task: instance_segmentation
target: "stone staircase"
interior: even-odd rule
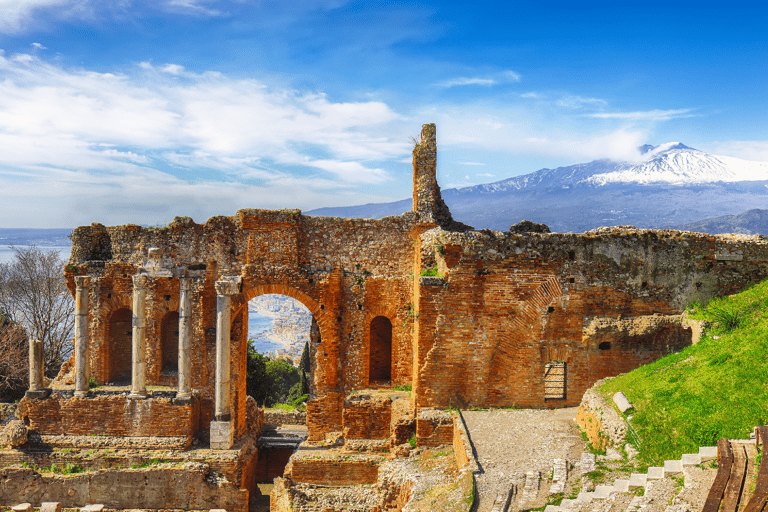
[[[651,482],[660,480],[668,477],[681,476],[685,467],[694,466],[716,459],[718,455],[717,446],[701,447],[697,454],[685,454],[678,460],[667,460],[662,467],[649,467],[646,474],[632,473],[628,479],[618,479],[609,485],[597,485],[593,491],[581,491],[575,499],[563,499],[560,505],[549,505],[545,508],[545,512],[561,512],[579,510],[583,511],[603,509],[592,505],[603,505],[606,501],[610,501],[616,493],[631,493],[648,486]],[[585,452],[582,456],[581,465],[583,474],[595,468],[595,456]],[[627,508],[628,512],[633,512],[642,508],[643,496],[635,496]],[[754,440],[743,441],[754,443]]]

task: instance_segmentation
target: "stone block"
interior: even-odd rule
[[[625,413],[629,410],[633,409],[633,407],[628,400],[624,393],[619,391],[613,395],[613,400],[619,409],[621,413]]]
[[[683,465],[681,460],[667,460],[664,464],[663,471],[664,469],[664,476],[677,476],[681,474],[683,469]]]
[[[647,475],[638,473],[632,473],[629,480],[628,486],[628,490],[632,491],[633,490],[643,487],[645,487],[647,480]]]
[[[102,504],[90,504],[83,507],[80,510],[80,512],[100,512],[104,510],[106,505]]]
[[[10,510],[13,512],[33,512],[34,508],[33,507],[30,503],[23,503],[11,507]]]
[[[697,465],[701,463],[701,458],[699,454],[683,454],[681,458],[682,465],[685,466]]]
[[[234,425],[232,420],[228,421],[212,421],[210,424],[210,448],[218,450],[227,450],[231,449],[234,443]]]
[[[718,453],[717,452],[717,446],[710,446],[706,447],[699,447],[699,454],[701,461],[701,463],[708,462],[717,458]]]
[[[40,512],[62,512],[62,507],[60,502],[43,502],[40,507]]]
[[[617,479],[614,483],[614,491],[619,492],[627,492],[629,489],[629,480],[623,479]]]
[[[664,478],[664,467],[649,467],[647,474],[647,480],[656,480]]]
[[[594,492],[593,499],[604,499],[608,498],[612,492],[614,492],[614,485],[598,485]]]

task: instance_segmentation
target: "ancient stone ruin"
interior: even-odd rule
[[[735,292],[768,276],[768,245],[763,238],[610,227],[579,234],[525,228],[512,232],[477,231],[453,220],[437,185],[435,125],[427,124],[413,153],[414,186],[412,211],[379,220],[311,217],[298,210],[241,210],[231,217],[215,217],[202,224],[180,217],[164,228],[92,225],[76,228],[65,278],[76,301],[75,353],[54,381],[45,388],[34,354],[30,390],[16,412],[29,431],[28,447],[0,450],[0,504],[57,500],[69,507],[101,502],[112,508],[246,510],[258,476],[267,474],[259,454],[263,414],[246,395],[247,300],[268,292],[296,298],[312,312],[311,395],[307,406],[308,448],[293,455],[273,494],[273,510],[288,510],[297,484],[338,485],[376,482],[387,455],[397,456],[413,435],[418,446],[463,445],[465,436],[447,409],[470,407],[561,407],[578,405],[583,394],[596,380],[630,370],[692,343],[692,333],[680,315],[689,303]],[[11,464],[77,464],[87,472],[63,479]],[[395,510],[408,500],[407,487],[380,507]],[[456,449],[460,466],[468,464],[465,448]],[[142,468],[152,457],[161,457],[165,464]]]

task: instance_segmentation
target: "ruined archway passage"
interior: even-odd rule
[[[389,383],[391,379],[392,343],[392,325],[389,319],[383,316],[377,316],[371,321],[370,328],[369,376],[369,384],[380,384]]]
[[[113,312],[109,321],[109,331],[108,335],[109,343],[109,373],[108,381],[113,382],[130,380],[132,368],[132,311],[128,308],[120,308]]]
[[[178,356],[179,334],[179,313],[175,311],[170,311],[164,315],[161,324],[161,340],[162,362],[162,373],[178,373]]]

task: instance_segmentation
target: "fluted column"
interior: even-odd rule
[[[75,276],[76,289],[75,312],[75,397],[85,397],[89,389],[89,382],[90,370],[88,319],[88,303],[90,280],[90,276]]]
[[[191,382],[190,333],[191,325],[190,302],[190,291],[193,278],[181,277],[180,282],[179,328],[178,367],[178,389],[176,397],[179,400],[191,400]]]
[[[217,302],[216,355],[215,402],[215,420],[211,422],[210,431],[210,448],[215,449],[230,449],[233,444],[234,429],[231,419],[230,374],[231,374],[230,355],[231,341],[230,337],[231,317],[231,296],[239,293],[240,279],[231,280],[220,280],[216,282]]]
[[[146,313],[145,309],[146,299],[146,289],[147,277],[144,275],[133,276],[133,302],[132,307],[133,311],[132,332],[132,388],[129,398],[146,398],[147,394],[146,389]]]

